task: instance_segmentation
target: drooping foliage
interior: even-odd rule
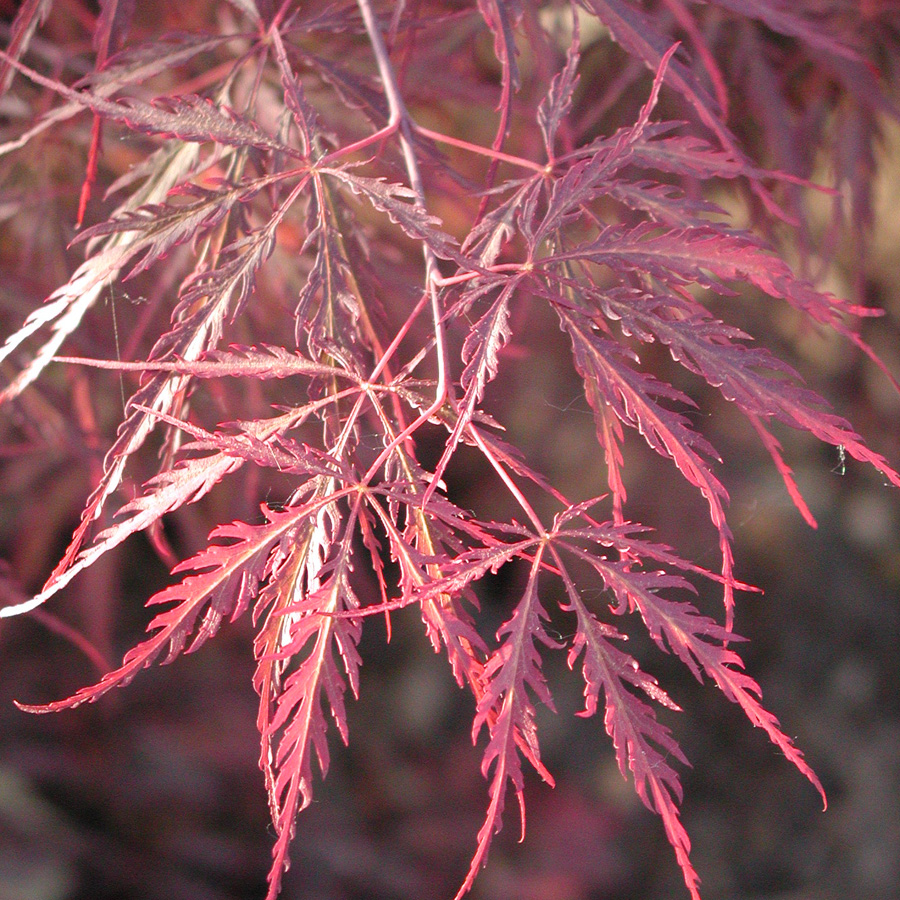
[[[503,0],[468,3],[270,3],[230,0],[184,31],[133,2],[102,0],[90,39],[59,68],[36,38],[67,12],[43,0],[21,3],[0,61],[0,86],[15,111],[3,125],[0,171],[12,204],[30,201],[11,187],[24,169],[40,191],[41,150],[62,139],[84,170],[83,188],[68,206],[72,268],[4,337],[2,400],[40,447],[26,399],[58,366],[107,368],[110,397],[132,386],[68,547],[38,594],[0,614],[34,610],[136,532],[147,532],[171,567],[174,582],[149,598],[149,636],[96,684],[33,711],[58,710],[97,700],[147,667],[194,651],[240,615],[252,616],[263,774],[276,834],[268,900],[279,892],[297,814],[313,800],[315,768],[327,772],[329,724],[347,741],[347,690],[356,695],[363,665],[358,646],[369,616],[415,606],[429,641],[473,699],[473,740],[481,740],[489,806],[459,897],[472,886],[513,791],[524,817],[524,765],[553,782],[541,759],[535,704],[555,705],[543,659],[559,652],[584,679],[584,717],[601,713],[620,769],[662,823],[692,897],[701,896],[679,810],[684,754],[655,711],[680,707],[622,644],[636,627],[742,710],[822,793],[818,779],[743,671],[732,626],[738,581],[727,512],[727,465],[691,416],[695,400],[641,362],[643,347],[665,346],[673,363],[732,403],[758,435],[804,519],[814,524],[772,426],[796,428],[877,469],[896,487],[900,475],[778,357],[716,313],[731,301],[785,307],[869,352],[854,323],[876,311],[820,290],[806,199],[815,190],[834,204],[834,231],[863,245],[871,216],[870,187],[880,120],[899,113],[886,88],[895,81],[899,28],[889,3],[587,0],[569,5]],[[510,357],[541,354],[548,327],[563,335],[593,419],[607,480],[568,497],[503,435],[490,390]],[[701,497],[719,546],[716,572],[685,560],[628,517],[626,429],[632,431]],[[167,516],[221,488],[251,467],[273,476],[284,492],[246,520],[214,524],[206,547],[183,561],[173,557],[161,527]],[[93,309],[140,284],[149,312],[101,358],[82,335]],[[518,511],[507,519],[461,505],[450,487],[464,447],[478,455]],[[527,572],[496,635],[485,635],[477,612],[478,582],[508,564]],[[700,612],[692,597],[698,581],[716,583],[725,599],[720,621]],[[802,276],[774,249],[787,230],[795,236]],[[820,152],[833,159],[832,184],[813,187]],[[135,489],[150,446],[160,447],[156,472]],[[418,454],[438,426],[444,438],[429,465]],[[566,637],[547,626],[552,615],[572,622]]]

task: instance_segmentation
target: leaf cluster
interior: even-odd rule
[[[835,192],[847,188],[856,239],[866,236],[872,155],[843,145],[848,127],[862,149],[876,141],[879,115],[897,115],[875,71],[896,45],[896,23],[847,4],[828,16],[818,3],[586,0],[568,5],[482,0],[476,4],[270,3],[230,0],[201,30],[165,32],[129,2],[101,2],[90,45],[63,73],[53,71],[35,41],[54,4],[24,2],[0,59],[0,87],[40,113],[5,126],[0,156],[5,181],[56,139],[71,140],[85,166],[84,187],[68,211],[77,262],[4,339],[2,402],[29,420],[27,400],[58,367],[108,369],[132,387],[68,546],[40,591],[0,616],[35,610],[131,536],[145,531],[170,565],[174,582],[150,597],[148,636],[95,684],[32,711],[58,710],[97,700],[147,667],[197,650],[227,622],[251,617],[262,769],[276,835],[267,897],[278,894],[297,815],[313,798],[315,772],[329,769],[328,728],[348,740],[346,697],[360,690],[360,639],[371,615],[414,607],[434,650],[446,655],[454,680],[472,695],[473,741],[481,739],[489,805],[460,897],[485,861],[511,789],[524,816],[525,767],[553,782],[541,758],[535,706],[555,707],[544,658],[559,651],[583,679],[584,717],[601,714],[622,773],[662,822],[692,898],[701,896],[680,811],[682,751],[656,711],[679,706],[625,647],[635,627],[740,708],[822,793],[819,781],[743,669],[732,627],[737,580],[720,454],[690,418],[696,401],[641,361],[648,345],[663,346],[678,369],[722,395],[754,428],[804,519],[814,524],[772,426],[790,426],[874,467],[895,487],[900,475],[785,362],[713,311],[746,301],[788,308],[865,350],[854,321],[873,311],[823,291],[793,271],[771,242],[792,222],[808,252],[811,236],[803,201],[819,146],[834,133]],[[561,334],[590,410],[607,480],[569,498],[504,435],[490,390],[516,354],[541,354],[548,327]],[[687,561],[627,516],[625,431],[637,435],[704,503],[720,550],[716,572]],[[243,519],[215,524],[203,549],[180,560],[164,539],[163,523],[250,470],[283,491]],[[84,334],[112,287],[123,294],[129,284],[146,286],[152,297],[125,344],[99,359]],[[461,459],[474,451],[517,512],[506,519],[461,505],[452,488]],[[506,565],[527,572],[495,635],[485,635],[478,611],[478,582]],[[718,584],[724,600],[721,622],[698,611],[696,582]],[[747,203],[756,227],[743,229],[717,200],[724,186]],[[729,113],[733,81],[750,86],[742,126]],[[495,80],[470,45],[492,47]],[[598,60],[618,60],[620,74],[595,75]],[[548,625],[560,615],[572,623],[566,639]],[[131,149],[128,169],[117,162],[119,138]],[[448,134],[425,126],[436,120],[454,123]],[[441,433],[435,460],[421,453]]]

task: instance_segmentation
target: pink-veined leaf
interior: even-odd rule
[[[639,612],[652,638],[664,650],[668,646],[700,681],[702,671],[715,682],[729,700],[739,705],[754,726],[762,728],[770,739],[811,783],[827,803],[824,790],[819,780],[790,738],[783,733],[775,716],[763,708],[760,702],[761,691],[757,683],[744,673],[742,660],[727,644],[740,638],[708,617],[702,615],[689,603],[669,600],[652,591],[644,590],[628,590],[627,595],[628,608]]]
[[[460,254],[452,237],[437,228],[441,223],[440,219],[428,213],[426,209],[418,203],[415,191],[401,184],[392,184],[381,178],[372,178],[356,174],[346,169],[324,168],[319,170],[345,185],[355,194],[363,197],[376,209],[384,213],[412,239],[423,243],[438,257],[452,260],[466,268],[471,268],[472,263]]]
[[[479,580],[490,571],[495,573],[505,564],[518,557],[527,558],[527,554],[539,541],[530,535],[521,541],[505,542],[498,542],[492,546],[476,547],[459,554],[451,561],[442,566],[442,576],[437,579],[431,579],[417,590],[416,600],[420,601],[444,594],[456,595],[472,583]]]
[[[268,554],[276,541],[310,512],[305,508],[276,512],[263,506],[266,524],[253,526],[240,522],[219,526],[211,532],[209,547],[177,566],[175,572],[193,571],[179,583],[164,589],[149,599],[148,605],[172,603],[172,607],[156,615],[148,625],[148,631],[156,633],[126,654],[122,665],[93,686],[82,688],[69,698],[40,706],[18,704],[24,709],[34,712],[50,712],[94,701],[113,688],[126,685],[144,668],[152,664],[165,652],[164,664],[170,662],[181,653],[194,651],[216,632],[225,617],[234,620],[243,613],[256,593]],[[192,634],[191,644],[184,649]]]
[[[551,648],[560,646],[548,635],[543,623],[548,617],[538,597],[538,579],[544,554],[541,546],[534,558],[525,591],[512,616],[498,631],[499,646],[487,660],[482,676],[486,689],[478,704],[473,726],[473,740],[483,726],[488,725],[489,739],[480,767],[486,779],[493,768],[488,812],[478,835],[477,848],[465,880],[457,895],[457,900],[469,889],[477,872],[484,863],[494,834],[500,830],[508,783],[511,783],[519,801],[524,832],[524,779],[515,736],[521,735],[534,758],[540,760],[533,705],[528,693],[529,687],[541,702],[554,710],[552,698],[541,670],[541,657],[535,646],[537,640]],[[489,713],[497,716],[492,722]]]
[[[158,342],[154,350],[156,355],[178,352],[175,348],[181,331],[208,336],[206,349],[219,341],[223,319],[229,314],[233,321],[241,312],[255,285],[257,273],[275,249],[278,228],[305,184],[305,180],[298,183],[285,200],[262,226],[236,239],[221,251],[226,260],[211,270],[200,270],[184,281],[175,317],[185,316],[167,338]]]
[[[604,725],[613,743],[619,768],[623,776],[631,769],[636,791],[644,804],[660,816],[692,899],[699,900],[699,878],[689,858],[690,842],[680,819],[678,807],[683,795],[681,781],[670,760],[675,759],[686,765],[688,761],[669,730],[658,721],[652,707],[626,688],[631,684],[660,704],[674,710],[680,709],[649,675],[641,671],[635,659],[610,643],[626,637],[613,628],[598,621],[585,606],[568,574],[563,575],[569,602],[567,608],[576,614],[578,627],[568,654],[568,664],[571,669],[583,652],[582,672],[584,679],[585,709],[578,715],[591,716],[597,712],[600,691],[604,696]]]
[[[555,144],[558,130],[572,106],[573,95],[579,79],[577,71],[580,60],[580,29],[575,15],[572,39],[566,53],[566,63],[562,70],[553,77],[548,92],[537,109],[537,120],[542,136],[547,157],[552,160],[555,156]]]
[[[662,397],[670,401],[691,404],[685,395],[668,385],[636,371],[622,362],[623,348],[595,334],[590,322],[577,312],[558,306],[557,310],[563,327],[572,339],[575,366],[584,380],[587,400],[593,409],[603,409],[608,404],[623,423],[638,429],[650,447],[673,461],[689,483],[698,488],[709,505],[711,520],[718,534],[725,594],[724,599],[728,625],[732,623],[734,577],[730,530],[727,524],[724,508],[728,498],[725,488],[712,472],[706,457],[718,459],[716,452],[701,435],[689,428],[685,417],[660,405],[657,398]],[[597,431],[603,426],[602,417]]]
[[[482,397],[486,383],[495,377],[499,366],[498,354],[508,340],[511,334],[508,321],[510,299],[517,285],[517,279],[508,282],[483,316],[470,330],[464,343],[462,354],[466,364],[462,377],[462,386],[465,393],[456,410],[457,417],[441,457],[436,466],[433,478],[437,481],[441,478],[465,431],[471,422],[478,402]]]
[[[152,372],[169,372],[201,378],[236,377],[249,377],[261,379],[301,376],[310,377],[342,377],[355,380],[355,376],[340,367],[314,362],[305,356],[277,345],[244,346],[233,344],[224,350],[211,349],[204,352],[195,360],[122,362],[114,360],[103,360],[78,357],[56,357],[57,362],[121,371]]]
[[[327,725],[323,703],[327,703],[344,743],[348,740],[344,695],[347,685],[338,666],[338,658],[354,695],[358,693],[360,659],[356,648],[362,632],[359,620],[332,615],[358,608],[359,602],[348,581],[350,541],[344,539],[340,545],[340,554],[326,580],[315,589],[294,597],[278,611],[285,619],[282,639],[274,657],[290,661],[291,671],[285,677],[274,699],[274,712],[268,720],[263,739],[264,745],[272,746],[270,800],[276,834],[267,900],[274,900],[278,893],[283,872],[289,863],[288,850],[293,834],[296,815],[312,801],[312,755],[316,755],[322,776],[327,773],[329,758],[326,735]],[[268,698],[261,696],[261,703],[270,702]]]
[[[191,142],[211,142],[238,147],[249,147],[299,156],[298,151],[272,138],[259,125],[225,106],[217,104],[209,99],[190,94],[178,97],[161,97],[152,103],[146,103],[135,98],[113,101],[87,90],[77,91],[56,80],[47,78],[0,51],[0,59],[4,59],[34,82],[57,93],[69,101],[77,103],[103,117],[122,122],[133,131]]]

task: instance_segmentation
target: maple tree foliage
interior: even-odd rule
[[[524,817],[525,766],[553,783],[541,757],[535,705],[555,706],[542,661],[556,651],[584,678],[584,717],[601,714],[622,773],[660,818],[692,898],[701,896],[679,810],[683,753],[656,710],[680,708],[623,644],[639,622],[657,647],[721,690],[822,793],[815,774],[744,672],[732,626],[738,581],[727,512],[727,463],[692,421],[693,398],[642,365],[641,349],[659,343],[677,365],[735,406],[757,434],[804,519],[814,524],[772,426],[796,428],[877,469],[895,487],[900,475],[781,359],[714,312],[731,301],[781,304],[874,356],[858,335],[858,320],[877,311],[814,286],[817,257],[803,197],[816,190],[835,206],[835,228],[862,245],[871,216],[870,184],[880,117],[899,114],[884,85],[894,82],[900,28],[889,3],[587,0],[569,5],[503,0],[448,4],[272,3],[232,0],[195,31],[159,31],[134,2],[101,1],[90,44],[60,69],[35,40],[53,14],[52,0],[22,3],[0,60],[0,88],[40,114],[13,116],[0,151],[7,180],[60,133],[84,165],[84,182],[71,223],[72,271],[4,337],[2,402],[28,423],[27,397],[58,367],[111,369],[107,389],[134,384],[69,545],[36,596],[0,611],[10,617],[36,609],[136,532],[147,532],[172,571],[174,582],[150,597],[149,635],[97,683],[32,711],[58,710],[97,700],[147,667],[192,652],[241,615],[253,618],[261,766],[276,835],[267,896],[277,896],[297,817],[329,766],[328,728],[348,741],[347,693],[358,694],[363,662],[358,646],[369,616],[415,606],[431,644],[474,700],[473,739],[482,742],[488,809],[460,897],[486,860],[511,790]],[[607,481],[569,498],[503,435],[490,387],[516,350],[538,354],[548,322],[563,335],[592,414]],[[625,429],[635,432],[705,503],[720,551],[715,572],[682,558],[627,515]],[[272,476],[285,492],[247,520],[216,524],[203,550],[179,561],[165,539],[163,521],[251,468]],[[81,336],[92,309],[131,284],[151,285],[147,312],[113,357],[99,358]],[[463,445],[479,455],[518,512],[504,521],[459,505],[450,487]],[[486,635],[478,616],[477,584],[508,564],[528,572],[496,635]],[[434,129],[457,101],[477,107],[472,136]],[[701,613],[691,598],[698,580],[717,583],[725,601],[720,620]],[[585,82],[584,56],[603,46],[618,66]],[[795,233],[802,272],[796,275],[773,244],[786,228]],[[814,187],[816,150],[826,145],[835,161],[831,185]],[[437,426],[444,433],[440,453],[428,466],[417,454]],[[750,115],[736,123],[729,110],[736,82]],[[491,48],[497,78],[486,79],[474,60]],[[222,400],[225,421],[211,420],[205,394]],[[558,615],[572,622],[567,638],[547,626]],[[151,478],[145,473],[150,448],[160,449]],[[737,200],[749,215],[749,227],[738,226]]]

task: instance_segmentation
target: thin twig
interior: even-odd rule
[[[373,50],[390,112],[389,126],[398,126],[402,154],[412,190],[415,194],[415,204],[422,209],[426,208],[423,183],[412,141],[411,117],[406,109],[384,41],[369,0],[357,0],[358,4]],[[431,407],[420,417],[420,421],[425,421],[444,404],[450,395],[448,376],[447,352],[441,305],[435,281],[439,272],[435,255],[426,242],[423,247],[426,272],[426,289],[429,295],[436,342],[438,376],[435,399]]]

